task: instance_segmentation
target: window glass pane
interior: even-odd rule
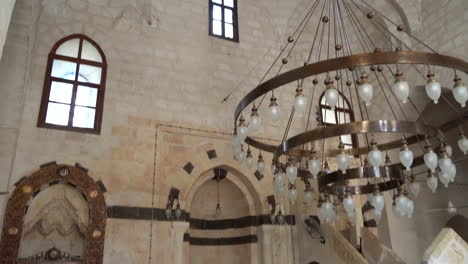
[[[345,112],[337,111],[338,117],[338,122],[341,124],[345,123],[349,123],[350,121],[350,117],[349,113]]]
[[[102,58],[99,52],[91,43],[86,40],[83,40],[82,52],[81,57],[83,59],[99,62],[102,62]]]
[[[323,105],[329,105],[326,103],[326,99],[325,96],[323,96],[320,103]]]
[[[68,121],[70,108],[70,105],[61,104],[55,103],[51,103],[51,101],[48,105],[46,117],[46,121],[44,122],[51,124],[61,125],[65,126],[68,125]]]
[[[71,99],[72,95],[73,85],[71,84],[53,81],[51,85],[51,88],[49,97],[49,101],[52,101],[64,103],[71,103]]]
[[[233,25],[228,23],[225,23],[225,37],[233,39],[232,38],[234,37],[233,32]]]
[[[75,127],[89,128],[93,128],[94,127],[95,109],[91,108],[76,106],[74,110],[73,125]]]
[[[101,80],[101,78],[102,68],[83,64],[81,64],[80,67],[78,80],[82,82],[87,82],[96,84],[100,84]]]
[[[345,144],[352,145],[352,140],[351,135],[345,135],[341,136],[341,139],[344,145]]]
[[[233,24],[233,14],[231,9],[225,8],[224,9],[224,22]]]
[[[331,110],[327,109],[322,109],[322,118],[324,123],[327,123],[336,124],[336,121],[335,112]]]
[[[61,44],[56,51],[56,54],[65,56],[77,58],[78,56],[79,47],[79,43],[80,39],[76,38],[67,41]]]
[[[216,35],[222,35],[222,25],[221,21],[214,20],[212,21],[213,25],[212,23],[213,29],[213,34]]]
[[[224,5],[230,7],[234,7],[234,3],[233,0],[224,0]]]
[[[93,107],[96,107],[97,93],[97,89],[83,86],[78,86],[75,103],[77,105]]]
[[[348,108],[346,104],[345,106],[345,100],[344,102],[343,96],[339,96],[338,105],[339,108],[342,108],[347,109]]]
[[[53,63],[51,76],[59,78],[71,80],[75,80],[76,70],[76,63],[60,60],[54,60]]]
[[[222,4],[222,0],[212,0],[213,4],[214,3]]]
[[[351,149],[354,147],[351,145],[344,145],[344,149],[347,150],[347,149]]]
[[[212,16],[214,20],[218,20],[221,21],[222,19],[222,9],[221,7],[217,5],[213,5],[213,12]]]

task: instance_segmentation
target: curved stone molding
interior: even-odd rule
[[[45,187],[58,181],[63,181],[73,186],[82,193],[88,204],[89,210],[89,225],[85,235],[87,240],[84,255],[85,262],[91,264],[98,264],[103,262],[104,238],[106,222],[106,203],[102,192],[98,186],[90,176],[79,166],[60,165],[53,163],[48,166],[42,166],[40,170],[35,172],[31,175],[20,182],[16,187],[8,201],[5,213],[5,216],[0,245],[0,258],[3,263],[15,263],[18,257],[18,255],[26,210],[29,203],[34,197],[38,193]]]

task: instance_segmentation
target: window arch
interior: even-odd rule
[[[325,92],[320,96],[319,103],[319,110],[321,121],[325,126],[330,126],[338,124],[342,124],[356,121],[355,120],[354,113],[348,100],[340,91],[339,96],[338,103],[333,111],[330,106],[326,103]],[[358,148],[358,140],[356,135],[344,135],[340,137],[346,149]]]
[[[101,128],[106,77],[107,65],[105,56],[103,52],[96,42],[84,35],[78,34],[73,34],[60,40],[54,45],[49,54],[37,127],[49,128],[99,134]]]

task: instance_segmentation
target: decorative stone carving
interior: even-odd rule
[[[97,264],[102,263],[103,259],[104,239],[104,233],[106,222],[106,204],[104,198],[97,185],[87,174],[84,170],[72,166],[52,164],[37,171],[22,181],[13,192],[7,203],[0,245],[0,258],[3,263],[15,263],[16,259],[17,261],[21,237],[19,234],[23,234],[23,224],[27,206],[29,201],[33,199],[33,194],[38,192],[45,187],[58,181],[65,181],[73,186],[82,193],[87,202],[89,209],[89,225],[86,229],[85,236],[87,239],[84,257],[89,264]],[[67,167],[70,172],[69,176],[65,178],[56,173],[58,168]],[[89,193],[94,190],[98,190],[99,195],[93,199]],[[94,230],[100,230],[101,236],[92,239]],[[24,186],[31,186],[31,192],[23,192]]]
[[[468,263],[468,245],[453,229],[449,228],[444,228],[438,235],[435,239],[431,245],[426,251],[423,258],[424,263],[431,264],[447,263],[454,264],[464,264]]]
[[[364,258],[343,235],[339,232],[334,227],[327,223],[322,225],[328,245],[332,251],[334,251],[340,259],[342,259],[345,263],[352,264],[366,264],[368,263]]]

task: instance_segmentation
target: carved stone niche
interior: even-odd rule
[[[89,264],[99,264],[103,262],[104,239],[106,220],[106,205],[103,194],[95,182],[80,165],[72,166],[52,163],[47,166],[43,166],[40,170],[35,172],[20,182],[13,192],[8,201],[5,213],[4,223],[0,245],[0,263],[20,263],[18,259],[21,239],[27,232],[33,230],[47,234],[51,229],[46,228],[40,223],[31,222],[33,225],[25,226],[25,217],[30,203],[41,191],[52,185],[59,183],[64,183],[70,185],[82,194],[89,209],[89,216],[86,222],[86,228],[80,225],[81,220],[71,226],[77,229],[75,233],[80,233],[85,241],[84,252],[82,255],[82,262]],[[68,228],[62,229],[58,232],[65,235],[72,231]],[[60,208],[75,208],[67,204],[67,199],[63,199],[62,203],[66,203]],[[64,252],[58,251],[50,251],[52,255],[62,254]],[[73,215],[73,211],[65,213],[65,215]]]

